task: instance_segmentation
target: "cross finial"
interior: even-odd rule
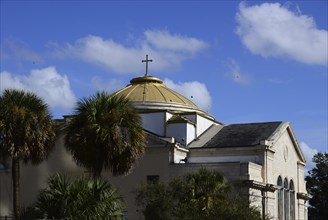
[[[146,62],[146,71],[145,75],[147,78],[148,74],[148,62],[152,62],[152,60],[148,60],[148,55],[146,55],[146,60],[142,60],[142,62]]]

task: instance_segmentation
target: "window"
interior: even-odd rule
[[[289,220],[289,196],[288,181],[286,177],[284,180],[284,218],[285,220]]]
[[[288,182],[288,180],[286,177],[283,182],[281,176],[279,176],[277,180],[277,184],[278,188],[277,193],[277,198],[278,218],[280,220],[295,220],[295,190],[293,181]]]
[[[278,192],[278,219],[282,220],[283,218],[283,192],[282,179],[279,175],[277,182],[278,188],[277,194]]]
[[[290,219],[293,220],[295,219],[295,193],[294,184],[292,180],[290,182],[289,190],[290,188],[289,192],[290,196]]]
[[[155,184],[159,182],[159,175],[148,175],[147,178],[147,183],[150,184]]]

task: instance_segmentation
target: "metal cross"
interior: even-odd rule
[[[142,62],[146,62],[146,73],[145,75],[147,78],[148,74],[148,62],[152,62],[152,60],[148,60],[148,55],[146,55],[146,60],[142,60]]]

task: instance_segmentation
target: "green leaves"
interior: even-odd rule
[[[32,93],[16,90],[4,90],[0,97],[0,157],[11,157],[13,162],[12,167],[14,200],[13,198],[14,215],[18,219],[20,214],[19,207],[19,161],[22,160],[26,163],[31,162],[34,164],[38,164],[48,156],[55,143],[55,132],[54,125],[47,106],[42,100]]]
[[[21,160],[27,163],[29,161],[36,164],[40,162],[47,157],[54,144],[55,138],[54,126],[47,105],[42,100],[32,93],[16,90],[5,90],[0,97],[0,144],[1,152],[8,155],[13,158]]]
[[[140,186],[137,192],[136,200],[139,206],[143,207],[143,213],[146,220],[150,220],[154,219],[161,220],[168,220],[172,219],[172,211],[174,208],[174,200],[172,196],[172,189],[168,185],[161,183],[152,184],[144,185]]]
[[[143,155],[146,139],[141,123],[141,119],[139,115],[126,98],[119,98],[112,96],[105,92],[98,92],[93,96],[80,100],[77,104],[75,115],[69,123],[66,129],[65,147],[71,152],[77,164],[91,170],[93,173],[94,177],[99,177],[103,168],[107,168],[111,170],[114,175],[124,174],[128,172],[135,161]]]
[[[328,218],[328,153],[318,153],[313,156],[313,161],[316,165],[313,169],[309,171],[309,175],[305,179],[307,182],[306,187],[307,185],[307,191],[313,196],[309,201],[310,206],[309,209],[309,220],[322,220]]]
[[[215,220],[219,219],[223,220],[238,219],[252,220],[261,219],[260,212],[254,208],[249,206],[248,202],[233,195],[230,185],[224,180],[223,176],[216,172],[207,170],[202,168],[197,172],[188,174],[182,177],[174,179],[167,184],[162,183],[143,185],[138,189],[136,198],[137,204],[141,207],[146,220],[151,219],[172,220],[176,219],[183,220],[196,220],[200,219],[207,220]]]
[[[85,177],[81,177],[77,179],[70,179],[64,176],[58,174],[48,179],[48,188],[43,189],[38,196],[37,201],[32,207],[27,208],[23,214],[23,218],[35,218],[58,219],[73,220],[88,219],[90,220],[97,219],[101,220],[106,219],[122,219],[122,208],[123,206],[122,199],[118,194],[116,190],[108,181],[100,179],[95,180]]]

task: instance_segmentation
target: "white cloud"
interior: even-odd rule
[[[5,46],[9,48],[10,51],[17,59],[22,60],[34,62],[42,62],[43,60],[42,56],[35,52],[30,49],[25,43],[21,42],[16,42],[11,39],[7,38],[9,39],[5,39],[4,44]],[[4,54],[8,56],[9,58],[9,54]]]
[[[154,45],[157,49],[162,50],[167,50],[176,51],[184,53],[196,53],[206,48],[207,44],[202,41],[195,38],[183,37],[185,36],[177,35],[171,35],[168,31],[152,30],[148,30],[143,34],[145,34],[147,42],[148,42],[152,45]]]
[[[312,159],[314,155],[315,154],[319,152],[317,150],[310,147],[304,142],[301,142],[300,145],[301,148],[306,160],[305,173],[306,176],[308,172],[308,171],[315,167],[315,165],[312,161]]]
[[[54,67],[47,67],[49,68],[31,70],[29,75],[15,75],[9,72],[4,71],[0,73],[1,84],[0,85],[1,91],[9,88],[20,89],[30,91],[36,94],[43,99],[51,108],[55,108],[70,109],[75,105],[76,98],[71,89],[69,81],[66,75],[62,75],[58,73]]]
[[[175,84],[172,80],[165,78],[164,80],[164,84],[169,88],[183,95],[187,98],[192,101],[200,108],[206,111],[210,111],[212,100],[211,102],[211,97],[207,88],[206,85],[197,81],[188,82],[180,83],[182,82],[176,83]]]
[[[0,73],[0,87],[1,91],[8,88],[23,89],[25,89],[25,87],[21,80],[19,76],[12,76],[12,74],[10,72],[4,71]]]
[[[204,41],[184,36],[170,34],[168,31],[152,30],[147,30],[141,38],[134,38],[129,40],[132,46],[126,46],[111,39],[103,39],[102,37],[91,35],[85,37],[77,40],[74,44],[67,44],[66,46],[62,47],[57,44],[52,44],[55,48],[55,53],[58,57],[65,58],[76,58],[107,68],[107,69],[116,73],[145,73],[145,68],[141,61],[147,53],[153,61],[150,65],[150,74],[156,71],[168,70],[179,66],[184,60],[192,58],[196,54],[206,49],[208,45]]]
[[[284,57],[296,60],[297,61],[309,64],[327,65],[328,55],[328,34],[327,30],[322,30],[317,28],[313,17],[306,15],[302,15],[299,9],[295,12],[286,7],[285,7],[278,3],[264,3],[260,5],[248,6],[242,2],[239,6],[239,11],[236,15],[238,26],[236,31],[243,43],[252,53],[260,55],[264,57]]]
[[[105,67],[115,72],[130,73],[134,71],[134,67],[138,67],[137,71],[141,72],[142,65],[140,65],[141,61],[141,53],[135,48],[127,48],[117,43],[110,39],[106,40],[102,38],[97,36],[90,35],[76,41],[75,45],[70,45],[63,51],[70,53],[73,57],[80,58],[88,62]]]
[[[114,92],[120,89],[125,87],[127,85],[124,85],[123,81],[119,79],[112,79],[108,81],[103,81],[99,76],[98,78],[97,76],[92,78],[91,82],[93,86],[94,87],[98,90],[104,90],[110,93]]]
[[[245,74],[241,72],[239,64],[233,59],[230,59],[227,65],[229,66],[230,71],[227,75],[227,76],[232,78],[233,81],[239,84],[244,85],[249,85],[251,82],[250,78]]]

